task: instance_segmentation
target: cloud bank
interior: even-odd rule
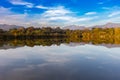
[[[75,25],[91,26],[93,25],[104,24],[108,22],[120,22],[120,7],[115,5],[116,6],[107,7],[103,6],[99,7],[99,10],[95,10],[83,11],[75,10],[75,7],[74,9],[65,5],[55,4],[57,5],[47,5],[47,6],[44,4],[36,4],[32,2],[29,2],[25,0],[10,0],[8,2],[13,6],[9,7],[5,7],[1,5],[0,6],[0,24],[15,24],[25,26],[38,26],[43,25],[43,26],[47,25],[52,26],[58,26]],[[96,5],[102,5],[102,3],[101,2],[97,2]],[[76,0],[70,0],[75,3],[79,1]],[[17,12],[17,9],[23,10],[22,13],[18,10]]]

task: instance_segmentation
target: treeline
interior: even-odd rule
[[[65,30],[58,27],[56,28],[52,28],[48,27],[44,28],[35,28],[31,27],[27,28],[20,27],[22,28],[14,29],[10,29],[9,31],[5,31],[1,29],[0,30],[0,46],[3,46],[4,44],[8,44],[12,46],[26,46],[24,45],[31,46],[40,45],[45,46],[49,46],[54,44],[59,45],[63,43],[68,43],[68,44],[72,42],[77,43],[86,43],[86,44],[88,43],[97,45],[98,44],[120,44],[120,29],[119,27],[111,28],[96,28],[80,30],[73,30],[65,29]]]
[[[17,28],[11,29],[9,31],[5,31],[1,29],[0,28],[0,32],[1,38],[43,38],[41,37],[46,38],[51,37],[49,38],[54,37],[65,37],[66,35],[66,31],[59,28],[60,27],[54,28],[49,27],[39,28],[30,27],[26,28],[23,27],[16,29]]]
[[[95,40],[99,40],[97,41],[101,40],[106,41],[106,39],[109,40],[111,40],[111,43],[113,39],[112,38],[116,39],[114,40],[119,40],[120,36],[120,27],[110,28],[93,28],[91,29],[87,28],[83,30],[76,30],[62,29],[58,27],[56,28],[47,27],[39,28],[30,27],[26,28],[22,27],[21,28],[15,29],[10,29],[9,31],[5,31],[1,29],[0,30],[0,39],[7,38],[9,39],[10,38],[24,39],[31,38],[70,38],[68,39],[74,41],[79,39],[82,38],[82,40],[86,41]]]

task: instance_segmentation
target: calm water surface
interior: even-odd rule
[[[27,46],[15,48],[4,49],[0,49],[0,80],[120,80],[120,47],[114,47],[110,48],[103,46],[99,46],[88,44],[75,46],[72,44],[62,44],[58,46],[57,45],[47,46],[41,46],[27,47]]]

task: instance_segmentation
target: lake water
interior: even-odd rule
[[[7,48],[1,48],[0,51],[0,80],[120,80],[120,47],[115,45],[106,44],[98,45],[87,44],[81,43],[73,43],[65,44],[67,43],[63,43],[59,45],[52,44],[54,45],[48,46],[41,46],[43,45],[31,47],[25,45],[25,46],[10,47],[6,49]],[[6,45],[2,46],[5,47]]]

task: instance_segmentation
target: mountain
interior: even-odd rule
[[[120,27],[120,23],[108,23],[104,25],[99,25],[93,26],[91,27],[102,28],[109,28]]]
[[[120,23],[108,23],[103,25],[99,25],[88,27],[82,26],[72,25],[66,26],[61,29],[64,29],[77,30],[82,30],[88,28],[86,29],[99,28],[107,28],[120,27]],[[4,24],[0,24],[0,29],[7,30],[14,28],[19,28],[23,26],[12,25]]]
[[[108,23],[106,24],[102,27],[108,28],[119,27],[120,27],[120,23]]]
[[[86,28],[85,26],[81,26],[71,25],[70,26],[66,26],[62,28],[65,29],[75,30],[82,30]]]
[[[22,26],[12,25],[4,24],[0,24],[0,29],[2,29],[8,31],[9,29],[16,28],[20,28]]]
[[[90,29],[95,28],[107,28],[120,27],[120,23],[109,23],[102,25],[98,25],[89,27],[81,26],[72,25],[63,27],[63,29],[78,30],[82,30],[86,28]]]
[[[2,46],[0,46],[0,50],[4,49],[5,50],[10,49],[14,49],[19,48],[24,46],[11,46],[7,44],[6,44]]]
[[[120,44],[107,44],[103,43],[94,45],[96,44],[94,44],[82,42],[71,42],[68,44],[64,43],[64,45],[72,47],[79,46],[88,45],[99,46],[103,46],[107,48],[111,48],[120,47]]]

